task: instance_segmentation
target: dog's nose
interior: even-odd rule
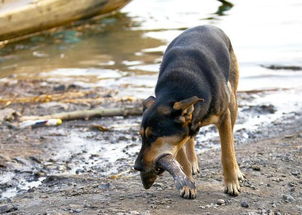
[[[134,166],[134,169],[137,171],[143,171],[143,168],[136,166]]]
[[[138,171],[143,171],[143,169],[142,165],[140,165],[136,163],[135,162],[134,169]]]
[[[143,168],[142,161],[140,159],[140,155],[136,160],[134,165],[134,169],[138,171],[143,171],[144,169]]]

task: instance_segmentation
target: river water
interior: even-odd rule
[[[70,79],[88,84],[105,85],[115,87],[130,85],[128,91],[139,90],[146,90],[147,94],[151,93],[156,80],[157,73],[163,52],[168,43],[185,29],[198,25],[211,24],[221,27],[230,37],[239,60],[241,72],[240,90],[283,88],[301,87],[301,71],[282,70],[272,70],[264,68],[272,65],[285,66],[302,66],[302,2],[298,0],[269,0],[263,1],[259,0],[247,1],[249,0],[232,1],[233,5],[222,5],[219,1],[209,0],[198,1],[194,0],[183,1],[179,0],[151,1],[135,0],[121,10],[120,14],[100,20],[92,21],[83,27],[76,27],[50,34],[35,37],[22,42],[5,47],[0,50],[0,77],[11,75],[16,75],[20,78],[28,77],[35,78],[44,77],[65,79]],[[137,95],[144,97],[145,93]],[[149,90],[140,88],[152,88]]]
[[[233,5],[224,4],[214,0],[186,0],[155,0],[151,1],[133,0],[130,4],[123,8],[119,14],[103,19],[92,20],[85,24],[38,36],[10,45],[0,49],[0,78],[4,80],[8,78],[23,79],[43,79],[71,82],[88,87],[101,86],[119,90],[119,96],[128,95],[143,98],[153,94],[156,79],[163,52],[170,41],[184,30],[197,25],[212,24],[221,27],[229,36],[232,42],[240,64],[240,77],[239,93],[249,95],[254,99],[241,101],[238,123],[235,128],[237,136],[250,137],[242,129],[256,130],[264,126],[269,127],[271,123],[302,109],[302,2],[298,0],[255,0],[251,1],[245,0],[232,1]],[[76,153],[84,148],[88,153],[84,156],[89,157],[89,153],[94,153],[98,143],[93,141],[87,142],[86,137],[75,132],[68,137],[67,143],[57,154],[67,155]],[[116,173],[116,169],[124,164],[115,164],[116,160],[127,157],[122,151],[114,152],[115,146],[103,144],[102,156],[108,156],[107,162],[111,163],[116,168],[106,173]],[[203,131],[204,136],[198,138],[199,142],[204,141],[202,147],[197,146],[199,151],[217,146],[210,143],[209,138],[213,138],[214,132],[210,128]],[[137,118],[126,121],[121,120],[113,126],[116,130],[126,131],[129,127],[138,129],[139,122]],[[273,106],[275,110],[271,114],[257,115],[245,109],[253,106]],[[128,153],[135,154],[139,149],[139,143]],[[7,192],[3,197],[14,196],[14,192]],[[126,144],[121,141],[119,149]],[[114,160],[108,160],[113,157],[110,153],[114,153]],[[72,168],[72,174],[77,169]],[[253,92],[264,92],[259,94]]]

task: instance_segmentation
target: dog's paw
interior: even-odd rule
[[[187,177],[180,176],[176,178],[175,179],[175,184],[177,189],[179,190],[180,194],[181,197],[187,199],[195,199],[196,197],[196,193],[197,193],[195,184],[192,180]]]
[[[196,188],[192,188],[187,186],[184,186],[180,191],[180,195],[182,198],[189,199],[195,199],[196,197]]]
[[[194,161],[196,162],[192,162],[192,174],[194,175],[198,175],[196,174],[200,173],[200,171],[198,161]]]
[[[243,181],[247,178],[246,177],[238,168],[237,172],[237,176],[239,181]]]
[[[240,187],[238,179],[236,180],[233,181],[235,182],[225,182],[225,188],[224,192],[232,196],[238,196],[240,192]]]

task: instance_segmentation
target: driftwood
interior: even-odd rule
[[[107,109],[103,108],[88,110],[82,110],[70,112],[66,112],[49,115],[39,116],[24,116],[20,118],[21,121],[36,120],[58,119],[65,120],[84,119],[88,119],[93,117],[116,116],[121,116],[138,115],[142,114],[142,108],[138,107],[123,107],[121,108],[109,108]]]
[[[27,1],[17,0],[3,1],[0,1],[0,41],[6,40],[30,34],[75,21],[81,19],[99,15],[103,15],[119,9],[127,4],[131,0],[39,0]]]

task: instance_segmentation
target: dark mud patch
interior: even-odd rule
[[[261,65],[261,67],[263,67],[267,69],[274,70],[282,70],[297,71],[302,71],[302,67],[300,66],[288,65],[290,66],[282,65]]]
[[[262,105],[248,106],[243,108],[242,111],[243,112],[254,112],[256,114],[274,114],[277,110],[275,106],[271,104],[267,105]]]

